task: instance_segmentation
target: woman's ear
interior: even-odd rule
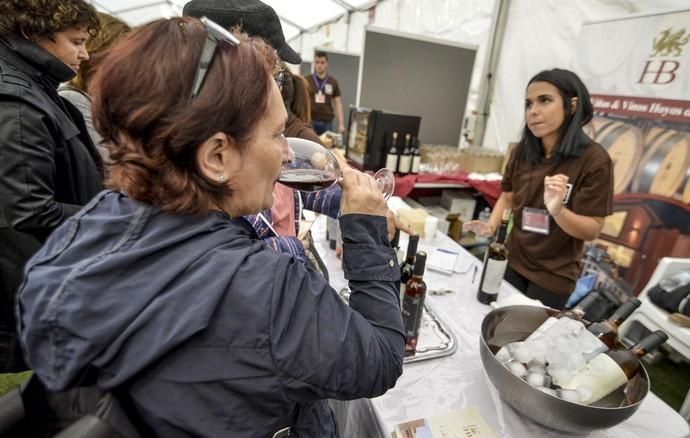
[[[574,113],[577,107],[578,97],[575,97],[571,98],[571,113]]]
[[[196,155],[197,165],[201,173],[206,179],[220,183],[226,182],[229,178],[229,164],[231,160],[232,152],[232,145],[228,136],[222,132],[218,132],[203,142],[197,151]]]

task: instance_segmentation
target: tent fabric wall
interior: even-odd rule
[[[495,0],[386,0],[378,2],[371,20],[369,11],[356,12],[337,21],[323,26],[313,32],[307,32],[289,42],[300,52],[305,60],[309,60],[313,54],[314,47],[328,47],[354,53],[361,53],[365,26],[370,25],[380,28],[421,35],[479,47],[477,55],[468,98],[467,110],[474,110],[477,105],[477,99],[485,57],[489,42],[489,37]],[[411,64],[415,59],[410,59]]]
[[[524,121],[522,109],[524,105],[524,91],[528,80],[535,74],[542,70],[556,67],[574,69],[578,35],[583,22],[623,17],[633,14],[644,14],[687,8],[687,0],[638,0],[634,1],[614,0],[580,0],[576,2],[563,0],[540,0],[541,6],[535,8],[535,0],[512,0],[508,15],[507,25],[495,77],[495,87],[483,146],[506,151],[508,143],[519,140]]]
[[[555,67],[574,68],[578,34],[583,22],[623,17],[633,14],[650,13],[683,9],[687,7],[687,0],[510,0],[507,23],[494,79],[492,99],[483,145],[504,151],[509,143],[518,139],[523,121],[522,104],[526,82],[533,75],[542,69]],[[385,29],[424,35],[479,47],[470,88],[466,114],[477,109],[477,98],[485,67],[493,15],[497,0],[379,0],[373,11],[359,11],[346,14],[332,22],[295,36],[289,42],[308,62],[313,54],[314,47],[325,47],[360,54],[365,26],[372,25]],[[92,0],[94,5],[105,12],[115,13],[135,25],[156,17],[178,15],[186,0],[174,0],[149,3],[143,0]],[[333,0],[311,0],[310,7],[318,7],[319,3]],[[294,28],[285,23],[288,38],[294,34]],[[293,2],[290,7],[297,8],[298,4]],[[120,14],[116,11],[128,11]]]
[[[519,139],[524,119],[522,112],[525,86],[529,78],[541,70],[555,67],[574,68],[578,35],[583,22],[628,16],[632,14],[651,13],[687,8],[687,0],[531,0],[511,0],[507,23],[497,67],[493,75],[494,87],[483,146],[505,151],[509,143]],[[492,18],[496,0],[386,0],[378,3],[371,22],[367,11],[350,14],[348,27],[347,17],[308,33],[303,34],[292,41],[304,56],[312,52],[314,46],[322,45],[355,52],[361,50],[363,29],[368,23],[383,28],[425,35],[479,46],[466,113],[477,110],[477,97],[485,66]]]

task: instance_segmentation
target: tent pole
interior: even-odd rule
[[[486,126],[490,113],[490,109],[495,86],[495,74],[502,46],[511,0],[496,0],[495,9],[490,37],[490,46],[485,64],[479,91],[477,104],[478,114],[475,124],[475,132],[473,144],[482,146],[486,131]]]

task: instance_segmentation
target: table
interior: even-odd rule
[[[427,303],[444,321],[457,338],[458,348],[454,355],[428,361],[405,364],[403,374],[394,388],[378,398],[333,403],[342,438],[390,437],[395,425],[403,421],[441,414],[468,407],[476,407],[498,437],[559,437],[565,434],[547,429],[523,416],[502,400],[483,369],[479,351],[480,328],[482,319],[492,309],[479,303],[475,297],[479,274],[472,284],[472,268],[465,273],[448,275],[426,270],[425,277],[429,290],[449,288],[456,292],[442,296],[427,295]],[[650,392],[636,413],[629,419],[613,428],[589,433],[588,437],[660,437],[669,438],[690,436],[690,426],[679,414]],[[338,291],[347,284],[342,272],[340,260],[328,246],[325,236],[326,221],[323,216],[317,219],[312,227],[312,232],[317,249],[328,267],[331,285]],[[446,235],[438,232],[432,242],[420,241],[420,249],[435,247],[455,250],[465,258],[470,257],[481,269],[481,263]],[[519,293],[504,281],[499,296]],[[401,247],[406,248],[405,238],[401,236]]]
[[[395,191],[395,195],[401,197],[408,197],[413,190],[418,189],[435,188],[439,189],[448,188],[471,188],[482,194],[489,205],[493,206],[500,195],[501,191],[500,186],[500,181],[488,181],[469,178],[469,174],[463,171],[442,175],[434,174],[421,174],[401,176],[396,176]]]

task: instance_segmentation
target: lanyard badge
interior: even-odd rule
[[[549,235],[549,230],[550,218],[547,210],[528,207],[524,207],[522,210],[522,230],[525,231],[532,232],[545,235]]]

